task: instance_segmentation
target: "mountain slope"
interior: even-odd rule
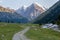
[[[16,11],[13,9],[11,9],[7,7],[8,8],[6,8],[2,6],[0,6],[0,12],[5,12],[14,13]]]
[[[30,21],[34,19],[39,15],[45,11],[45,8],[37,3],[35,3],[31,4],[28,8],[27,6],[24,10],[24,7],[21,8],[16,11],[16,12],[29,19]]]
[[[28,18],[27,20],[25,17],[23,17],[20,15],[16,13],[12,13],[6,12],[0,12],[0,22],[4,22],[13,23],[24,23],[28,22]]]
[[[59,15],[60,15],[60,1],[59,1],[56,3],[50,8],[42,14],[40,15],[34,20],[32,22],[37,24],[41,24],[52,23],[57,20]]]

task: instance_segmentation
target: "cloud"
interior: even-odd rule
[[[3,0],[0,0],[0,4],[2,1]]]

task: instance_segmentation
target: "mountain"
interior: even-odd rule
[[[14,13],[16,11],[14,9],[10,9],[9,7],[6,8],[2,6],[0,6],[0,12],[5,12]]]
[[[0,22],[4,22],[11,23],[27,23],[28,21],[28,19],[24,17],[23,17],[20,15],[14,12],[15,13],[4,12],[0,12]]]
[[[24,17],[19,14],[16,13],[14,9],[7,8],[0,6],[0,22],[6,22],[11,23],[9,22],[14,23],[27,23],[28,21],[28,19]]]
[[[34,3],[29,6],[28,7],[24,6],[20,8],[17,10],[16,11],[17,13],[29,19],[30,21],[34,19],[39,15],[43,13],[45,10],[45,8],[41,5],[37,3]]]
[[[58,18],[60,15],[60,1],[57,2],[51,7],[46,11],[40,15],[34,20],[33,19],[32,23],[41,24],[54,23],[60,18]],[[59,22],[58,21],[58,23],[59,23]]]

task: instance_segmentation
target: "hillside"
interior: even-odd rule
[[[0,22],[4,22],[11,23],[24,23],[28,22],[28,19],[14,12],[15,13],[4,12],[0,12]]]
[[[51,7],[46,11],[40,15],[35,19],[31,22],[33,23],[44,24],[48,23],[52,23],[52,22],[57,20],[59,15],[60,15],[60,1],[57,2]]]
[[[14,13],[16,11],[13,9],[11,9],[7,7],[8,8],[6,8],[2,6],[0,6],[0,12],[5,12]]]

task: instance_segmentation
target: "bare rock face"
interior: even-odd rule
[[[59,25],[50,23],[51,24],[47,24],[40,26],[43,28],[49,28],[55,30],[59,30],[58,26],[59,28]]]

